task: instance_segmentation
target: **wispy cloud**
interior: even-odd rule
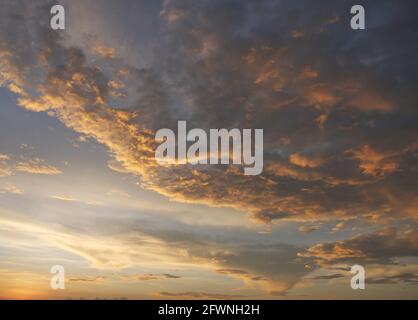
[[[160,295],[164,297],[169,297],[187,299],[206,299],[223,300],[234,299],[238,299],[243,297],[242,295],[224,294],[220,293],[200,292],[159,292],[159,296]]]
[[[19,194],[23,194],[24,192],[16,186],[11,184],[5,184],[7,185],[0,186],[0,193],[4,193]]]
[[[11,169],[9,162],[7,161],[11,159],[10,158],[9,156],[4,154],[0,154],[0,177],[9,176],[12,174],[12,167]]]
[[[140,275],[134,278],[138,279],[136,280],[145,281],[157,280],[166,279],[178,279],[182,277],[171,274],[143,274],[145,275]]]
[[[39,158],[33,158],[35,159],[30,159],[23,161],[18,162],[15,167],[16,171],[29,173],[36,174],[53,175],[57,175],[62,173],[62,171],[55,167],[51,165],[46,164],[44,160]]]
[[[77,199],[65,196],[57,195],[52,195],[54,196],[50,196],[50,198],[63,201],[77,201]]]

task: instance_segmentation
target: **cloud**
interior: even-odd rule
[[[113,195],[120,196],[126,198],[131,198],[131,195],[128,193],[120,190],[114,189],[112,189],[107,192],[108,195]]]
[[[399,232],[394,228],[389,227],[377,233],[356,236],[351,239],[344,240],[333,243],[321,243],[308,248],[305,252],[299,253],[299,256],[314,261],[320,265],[331,265],[341,263],[358,263],[381,264],[392,264],[397,263],[397,258],[404,257],[418,257],[418,231],[414,229]]]
[[[372,278],[367,279],[367,284],[395,284],[402,283],[414,285],[418,285],[418,274],[406,273],[402,273],[395,275],[387,276]]]
[[[31,219],[1,211],[0,228],[7,230],[13,234],[13,238],[24,235],[23,239],[16,243],[16,248],[39,248],[39,242],[48,247],[62,250],[85,260],[91,268],[103,271],[121,272],[126,269],[135,270],[155,270],[154,272],[121,276],[121,280],[160,281],[180,279],[187,283],[187,273],[181,274],[164,272],[164,270],[190,270],[211,276],[225,277],[225,281],[231,278],[242,284],[245,289],[270,294],[284,294],[290,290],[310,271],[304,267],[304,262],[297,257],[300,248],[275,242],[269,244],[265,243],[265,236],[250,233],[242,235],[232,228],[228,234],[224,234],[221,227],[198,227],[180,223],[170,218],[156,218],[154,214],[140,218],[130,215],[127,220],[122,209],[109,208],[110,213],[119,212],[117,217],[106,214],[105,207],[101,213],[101,219],[81,213],[83,225],[72,223],[69,227],[58,215],[44,223],[38,217]],[[106,274],[106,279],[110,281],[113,276]],[[73,278],[85,278],[73,275]],[[67,209],[74,214],[74,209]],[[31,239],[25,240],[29,234]],[[78,221],[78,216],[73,218]]]
[[[211,250],[214,252],[209,256],[212,260],[217,261],[218,266],[224,266],[220,269],[216,269],[216,272],[242,281],[251,287],[261,287],[263,291],[267,292],[272,295],[283,295],[288,291],[305,275],[310,271],[305,269],[304,264],[297,261],[296,248],[281,244],[273,246],[265,245],[261,250],[254,246],[248,246],[240,248],[230,247],[225,247],[220,250]],[[193,254],[194,250],[189,252]]]
[[[97,276],[95,277],[72,277],[67,281],[74,282],[93,282],[100,281],[106,278],[103,276]]]
[[[175,201],[231,208],[248,213],[257,222],[270,223],[276,220],[293,220],[302,223],[299,232],[315,232],[324,221],[336,222],[335,231],[340,230],[342,221],[354,220],[361,224],[374,223],[380,226],[399,220],[417,220],[418,198],[414,187],[417,179],[416,82],[416,49],[412,40],[417,35],[416,4],[407,1],[400,9],[386,0],[381,11],[376,3],[369,6],[375,13],[373,24],[364,34],[348,32],[346,24],[335,13],[347,12],[349,1],[329,2],[255,1],[201,1],[192,7],[175,0],[163,2],[157,37],[151,43],[153,59],[141,66],[129,66],[112,46],[98,44],[85,50],[67,41],[71,35],[49,30],[49,9],[53,2],[37,0],[27,4],[12,2],[3,5],[0,17],[0,84],[15,94],[19,105],[28,110],[47,113],[84,137],[94,139],[106,146],[109,152],[109,168],[122,173],[136,175],[142,188],[155,191]],[[264,240],[242,242],[226,236],[197,234],[202,230],[182,230],[148,227],[131,223],[123,230],[120,221],[104,226],[105,232],[96,225],[87,232],[50,228],[33,223],[1,221],[5,226],[39,236],[50,244],[85,259],[92,267],[103,270],[119,270],[133,266],[160,266],[200,268],[242,281],[246,286],[259,288],[271,294],[285,295],[310,271],[304,267],[305,261],[322,266],[344,262],[395,263],[398,257],[416,256],[415,231],[395,231],[390,229],[337,242],[320,244],[306,249]],[[175,128],[177,120],[187,120],[189,128],[263,128],[265,135],[265,171],[256,177],[243,176],[240,166],[160,166],[154,161],[155,131],[161,128]],[[18,170],[31,173],[58,174],[61,170],[40,159],[23,159],[15,166],[7,155],[0,155],[0,176],[7,176]],[[182,292],[162,292],[165,296],[221,298],[224,294],[186,291]],[[142,275],[151,279],[170,278],[161,273]]]
[[[171,9],[173,10],[165,11],[167,10],[162,10],[160,14],[161,14],[161,16],[165,17],[169,23],[173,23],[180,19],[184,17],[185,13],[184,11],[176,9]]]
[[[298,228],[298,230],[299,232],[304,233],[310,233],[318,230],[322,227],[319,225],[303,225]]]
[[[334,233],[338,232],[343,229],[346,225],[346,224],[343,220],[342,222],[338,222],[332,229],[332,233]]]
[[[336,274],[322,275],[312,277],[311,279],[316,280],[329,280],[341,278],[346,276],[345,275],[337,273]]]
[[[319,166],[321,162],[320,161],[319,159],[310,159],[309,157],[301,155],[297,153],[293,153],[295,154],[291,154],[289,158],[290,163],[291,163],[297,166],[304,167],[315,168]]]
[[[114,50],[99,50],[104,53],[92,62],[80,48],[68,45],[62,37],[43,23],[44,19],[27,19],[26,10],[18,3],[5,5],[0,17],[4,25],[19,25],[13,34],[0,32],[0,83],[14,92],[21,107],[56,117],[68,127],[105,145],[113,159],[121,165],[115,169],[137,175],[143,188],[157,192],[175,201],[231,208],[249,213],[257,221],[267,223],[280,219],[310,221],[355,218],[366,220],[399,216],[417,219],[417,209],[396,203],[415,203],[417,199],[406,186],[416,177],[416,139],[415,76],[410,72],[415,67],[414,50],[408,38],[415,36],[415,4],[409,3],[400,10],[380,12],[371,32],[359,36],[353,33],[348,34],[342,22],[328,23],[335,18],[334,12],[346,12],[347,1],[336,3],[324,10],[322,5],[307,1],[301,6],[290,2],[250,1],[231,2],[227,7],[222,1],[203,1],[197,6],[185,6],[182,2],[171,1],[163,3],[161,41],[155,44],[155,59],[144,68],[125,65],[122,59],[107,59],[114,56]],[[154,133],[159,128],[173,128],[179,119],[188,121],[189,127],[212,128],[264,128],[266,170],[262,175],[255,177],[244,176],[240,168],[223,166],[159,166],[154,159],[155,144]],[[57,168],[22,162],[21,169],[32,172],[59,173]],[[34,17],[44,17],[49,1],[38,1],[29,5]],[[124,94],[115,96],[109,83],[118,83]],[[403,37],[398,37],[399,25],[412,24]],[[389,12],[391,32],[387,32],[387,23],[381,23]],[[292,30],[303,30],[304,37],[292,37]],[[289,20],[290,13],[300,16],[298,22]],[[292,142],[284,147],[280,141],[285,138]],[[35,43],[33,48],[27,48],[26,43]],[[34,61],[41,62],[33,68]],[[326,159],[323,165],[318,159]]]
[[[233,269],[219,269],[215,271],[222,274],[225,274],[230,275],[228,274],[237,275],[248,275],[248,272],[244,271],[245,270]]]
[[[170,274],[144,274],[146,275],[141,275],[135,278],[141,281],[159,280],[164,279],[178,279],[182,277],[176,275]]]
[[[54,196],[50,196],[50,198],[63,201],[78,201],[75,199],[70,197],[57,195],[52,195]]]
[[[45,223],[41,223],[19,218],[10,217],[2,213],[2,218],[0,218],[0,225],[8,230],[12,230],[17,234],[29,234],[33,237],[40,240],[45,241],[51,246],[74,254],[85,259],[91,266],[99,270],[119,270],[137,265],[144,267],[159,267],[164,260],[165,266],[179,266],[183,264],[188,264],[184,261],[184,257],[180,253],[181,250],[172,248],[159,239],[140,232],[133,234],[127,234],[122,237],[100,235],[94,234],[94,230],[89,230],[92,232],[85,232],[67,229],[57,222],[54,226]]]
[[[159,292],[158,294],[161,296],[168,297],[172,297],[186,299],[206,299],[223,300],[234,299],[238,299],[244,297],[241,295],[235,295],[218,293],[202,292]]]
[[[16,186],[11,184],[7,184],[1,187],[0,188],[0,193],[5,193],[18,194],[20,195],[24,193],[23,191]]]
[[[9,163],[8,162],[9,159],[10,161],[10,157],[9,156],[4,154],[0,154],[0,177],[8,176],[12,175],[12,169]]]
[[[116,172],[123,173],[131,173],[131,171],[127,170],[122,164],[117,161],[113,159],[110,159],[107,164],[108,168]]]
[[[62,171],[55,167],[51,165],[45,164],[44,160],[39,158],[35,158],[33,159],[29,159],[24,161],[20,161],[16,164],[14,169],[17,171],[22,172],[34,174],[55,175],[61,174],[63,172]]]
[[[57,175],[62,173],[62,171],[55,167],[46,163],[46,161],[37,157],[33,158],[29,158],[22,155],[21,158],[23,160],[17,162],[13,161],[9,155],[0,154],[0,177],[13,175],[16,172],[22,172],[34,174]]]
[[[94,54],[102,58],[113,59],[115,58],[116,54],[116,49],[114,48],[107,47],[100,45],[96,45],[91,48],[91,49]]]
[[[265,276],[257,275],[252,274],[244,270],[234,269],[219,269],[215,272],[225,275],[228,275],[242,280],[250,284],[255,281],[263,281],[267,287],[272,286],[271,279]]]
[[[393,155],[380,153],[374,150],[368,145],[364,145],[361,149],[353,150],[348,152],[352,153],[354,158],[360,162],[359,166],[363,173],[367,175],[377,176],[381,176],[395,172],[399,169],[399,164],[393,159]]]

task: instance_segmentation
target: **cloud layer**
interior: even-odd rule
[[[396,29],[414,21],[407,4],[384,20],[385,13],[372,6],[376,16],[368,31],[361,34],[351,32],[343,22],[346,2],[330,5],[324,11],[322,3],[307,3],[310,14],[304,14],[306,8],[289,2],[232,2],[228,5],[218,1],[202,1],[197,6],[186,7],[180,2],[172,1],[166,2],[161,13],[163,33],[167,40],[158,44],[160,49],[153,65],[147,69],[136,69],[116,59],[113,50],[92,50],[92,54],[112,52],[98,57],[104,59],[100,66],[89,62],[81,49],[66,46],[60,34],[48,28],[48,2],[36,1],[29,6],[8,3],[2,12],[1,83],[19,95],[18,104],[29,110],[46,112],[58,118],[69,127],[106,145],[113,156],[129,171],[138,175],[143,186],[179,201],[202,203],[214,206],[227,206],[252,213],[256,219],[266,222],[281,218],[302,220],[317,219],[333,219],[405,216],[416,219],[415,203],[418,199],[408,186],[416,179],[416,124],[410,119],[416,119],[413,61],[415,45],[407,36],[416,37],[415,28],[403,28],[404,37],[398,37]],[[154,157],[155,143],[153,139],[155,130],[162,127],[173,127],[178,119],[186,119],[191,125],[204,128],[241,127],[265,128],[265,173],[258,177],[246,177],[235,167],[157,166]],[[127,96],[135,102],[124,109],[117,108],[118,101]],[[17,20],[21,21],[12,37],[6,30]],[[297,17],[283,26],[281,22],[287,16]],[[34,43],[31,48],[22,43]]]
[[[121,269],[130,267],[142,259],[153,266],[164,261],[175,266],[189,264],[212,270],[219,276],[227,276],[261,288],[273,295],[283,295],[311,271],[305,267],[329,267],[343,263],[362,262],[377,265],[396,265],[399,258],[416,257],[418,205],[417,184],[418,135],[417,128],[418,38],[417,3],[405,0],[401,7],[393,1],[370,2],[366,7],[368,14],[367,31],[355,32],[349,28],[350,1],[226,1],[217,0],[197,1],[191,5],[175,0],[161,2],[159,15],[155,17],[155,40],[148,42],[152,55],[143,65],[130,65],[117,48],[91,40],[88,44],[74,43],[71,32],[53,31],[49,26],[51,1],[37,0],[28,3],[0,0],[0,84],[15,94],[19,106],[29,111],[46,113],[81,135],[82,139],[91,138],[108,148],[110,168],[122,173],[135,175],[141,187],[159,193],[174,201],[230,208],[249,214],[254,221],[265,223],[286,220],[300,222],[300,234],[316,233],[327,221],[336,224],[332,232],[338,233],[353,221],[382,230],[338,241],[322,242],[307,248],[276,242],[250,244],[226,237],[219,241],[208,235],[141,228],[131,224],[117,240],[102,234],[67,233],[6,221],[7,225],[41,234],[49,243],[82,257],[97,269]],[[154,155],[157,144],[154,139],[156,130],[163,128],[175,129],[179,120],[187,120],[188,128],[264,128],[264,172],[259,176],[245,176],[240,166],[181,165],[175,166],[157,164]],[[15,163],[8,154],[0,154],[0,177],[8,177],[17,172],[57,175],[62,171],[39,158],[22,158]],[[175,292],[161,291],[161,296],[207,298],[222,298],[228,295],[199,291]],[[375,278],[375,282],[416,281],[413,271]],[[173,275],[166,273],[143,273],[141,280],[167,279]],[[340,274],[318,275],[315,280],[339,279]],[[408,228],[387,228],[387,224],[408,223]],[[73,198],[55,195],[55,199],[72,203]],[[20,193],[10,185],[4,192]],[[70,2],[69,6],[83,6],[82,2]],[[78,22],[68,19],[70,26]]]

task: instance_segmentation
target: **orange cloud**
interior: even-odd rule
[[[63,172],[62,171],[51,165],[45,164],[45,161],[39,158],[35,158],[33,159],[29,159],[25,161],[21,161],[16,164],[15,169],[17,171],[35,174],[56,175],[60,174]]]
[[[319,105],[327,107],[335,105],[336,103],[339,99],[334,93],[329,86],[322,84],[317,84],[313,86],[308,90],[307,95],[308,101],[314,105]]]
[[[116,49],[114,48],[108,47],[101,45],[96,45],[91,48],[91,49],[94,54],[102,58],[110,59],[114,59],[116,56]]]
[[[364,145],[362,148],[354,150],[349,151],[349,153],[352,153],[354,158],[360,162],[359,166],[363,173],[367,175],[371,175],[376,177],[380,176],[384,176],[385,174],[392,173],[398,170],[399,165],[393,158],[393,154],[384,153],[380,153],[373,149],[368,145]]]
[[[5,85],[14,84],[22,89],[17,95],[19,105],[29,110],[47,112],[78,133],[93,138],[107,147],[112,158],[110,168],[137,175],[143,188],[155,191],[175,201],[203,204],[216,207],[227,207],[246,212],[259,221],[270,222],[276,219],[307,220],[330,219],[343,216],[368,217],[377,210],[376,205],[359,190],[364,182],[356,177],[339,177],[327,176],[319,158],[310,158],[291,149],[289,161],[291,165],[282,163],[289,156],[288,147],[278,148],[274,141],[279,141],[278,136],[269,136],[269,155],[272,159],[265,165],[266,173],[256,177],[245,176],[233,167],[159,166],[155,160],[155,128],[169,122],[174,115],[170,114],[169,92],[164,90],[165,83],[155,75],[157,69],[136,70],[118,61],[102,70],[90,64],[80,49],[67,47],[57,38],[52,37],[50,45],[35,52],[33,59],[38,59],[40,54],[45,57],[42,78],[28,64],[22,67],[17,62],[24,64],[26,51],[9,52],[8,46],[2,46],[1,83]],[[257,48],[252,44],[219,66],[215,63],[221,59],[211,59],[205,56],[182,61],[189,72],[184,72],[186,86],[193,87],[196,82],[206,79],[211,90],[200,92],[206,86],[198,85],[196,96],[185,94],[192,108],[186,110],[198,117],[197,122],[211,123],[228,118],[232,110],[244,110],[243,119],[251,124],[264,123],[273,129],[275,117],[280,118],[279,109],[285,109],[286,115],[295,116],[295,108],[314,107],[326,115],[336,111],[346,111],[341,102],[345,102],[359,94],[361,88],[352,81],[342,80],[338,77],[326,79],[319,64],[297,61],[292,55],[291,43],[286,46],[264,44]],[[382,158],[367,148],[353,151],[347,161],[358,160],[362,171],[367,175],[378,176],[399,170],[397,161],[386,155]],[[114,98],[109,91],[113,86],[109,75],[117,75],[116,79],[122,81],[128,91],[130,84],[142,83],[138,99],[132,105],[141,105],[133,111],[112,107]],[[209,53],[218,54],[217,45],[222,44],[216,32],[208,33],[200,28],[196,28],[186,34],[192,39],[184,49],[187,53]],[[230,79],[223,73],[226,68],[233,73],[238,84],[236,90],[231,90],[231,95],[238,91],[240,96],[234,96],[234,108],[224,110],[215,104],[230,94],[219,92]],[[310,111],[298,113],[297,118],[324,126],[325,118],[317,118],[316,112]],[[58,173],[58,169],[46,165],[33,169],[28,168],[34,164],[23,162],[19,164],[20,170]],[[350,187],[355,201],[341,201],[341,187]],[[292,143],[297,147],[299,133],[294,131],[296,137],[292,137]],[[334,154],[334,160],[342,162],[345,155]],[[50,30],[44,30],[42,25],[38,25],[41,34],[49,34]],[[210,106],[214,112],[198,107],[200,102],[205,106]],[[332,140],[320,140],[330,147]],[[334,193],[327,194],[327,188],[333,188]],[[176,93],[189,92],[189,87]],[[245,84],[245,92],[241,92],[241,84]],[[22,59],[11,59],[18,54]],[[361,79],[360,85],[368,81]],[[254,113],[255,108],[261,112]]]
[[[17,187],[11,184],[7,184],[2,187],[0,187],[0,193],[4,193],[19,194],[23,194],[24,192],[20,189]]]
[[[76,199],[70,197],[55,195],[54,196],[50,196],[50,198],[63,201],[76,201]]]
[[[364,111],[375,111],[388,112],[393,111],[394,107],[393,103],[389,100],[385,99],[380,95],[372,91],[365,91],[367,92],[362,92],[355,96],[347,102],[348,106],[357,108]]]
[[[354,261],[381,264],[393,263],[397,257],[414,257],[418,256],[418,230],[411,229],[399,233],[395,228],[388,227],[376,233],[364,235],[359,235],[351,239],[340,241],[333,243],[323,243],[315,245],[309,248],[305,252],[297,254],[301,257],[315,260],[319,264],[335,264]]]
[[[9,162],[8,164],[8,160],[10,160],[9,156],[4,154],[0,154],[0,177],[9,176],[12,174],[12,167],[11,169]]]
[[[177,9],[172,9],[167,12],[166,11],[162,11],[161,15],[163,15],[169,23],[173,23],[177,21],[185,16],[185,12],[181,10]]]
[[[292,37],[296,39],[301,38],[303,38],[305,35],[303,31],[297,30],[293,30],[292,33]]]
[[[310,158],[306,156],[298,154],[299,153],[293,153],[295,154],[291,154],[289,158],[290,163],[291,163],[297,166],[305,168],[307,167],[310,168],[315,168],[321,165],[321,161],[317,158]]]
[[[314,79],[318,77],[319,75],[317,71],[313,70],[314,69],[310,66],[306,66],[302,71],[299,76],[298,78],[299,80]]]

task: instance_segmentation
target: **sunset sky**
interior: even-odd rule
[[[164,0],[84,0],[46,1],[0,0],[0,299],[418,299],[418,2],[411,0],[329,1],[321,0]],[[155,159],[155,132],[162,128],[176,129],[178,120],[186,120],[189,128],[264,129],[264,171],[258,176],[245,176],[240,165],[159,165]],[[362,3],[366,11],[366,30],[350,29],[350,7]],[[52,30],[50,8],[58,2],[66,8],[66,30]],[[366,290],[352,290],[350,267],[358,263],[366,268]],[[50,289],[50,267],[62,264],[66,278],[65,290]]]

